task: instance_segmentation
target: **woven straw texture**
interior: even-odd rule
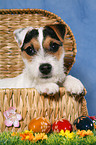
[[[0,89],[0,130],[1,132],[5,130],[6,131],[10,130],[15,131],[21,131],[28,128],[28,124],[32,118],[41,116],[45,117],[50,120],[51,124],[52,123],[57,119],[63,117],[67,119],[72,123],[73,123],[74,119],[81,115],[88,115],[88,113],[86,105],[86,101],[84,97],[85,93],[86,95],[86,91],[85,90],[84,94],[74,96],[69,94],[64,88],[60,88],[60,92],[54,96],[45,96],[41,95],[34,89]],[[28,26],[37,27],[45,26],[45,25],[57,23],[64,23],[67,27],[67,34],[65,38],[64,45],[65,52],[66,54],[64,60],[64,65],[66,69],[66,74],[68,74],[73,65],[75,61],[76,52],[77,52],[75,39],[73,34],[70,28],[61,18],[54,14],[50,12],[44,10],[36,9],[17,9],[13,10],[0,10],[0,64],[0,78],[13,77],[14,77],[21,73],[24,66],[21,56],[20,52],[20,48],[18,48],[18,46],[14,38],[13,31],[19,28],[23,28]],[[20,122],[20,127],[18,128],[11,127],[9,128],[4,125],[4,121],[5,119],[3,113],[5,111],[12,106],[16,108],[18,113],[21,113],[22,117],[22,119]]]
[[[74,119],[75,119],[79,116],[84,115],[88,115],[86,104],[86,101],[83,96],[75,96],[68,94],[64,88],[60,88],[60,92],[54,96],[45,96],[38,94],[38,92],[34,89],[12,89],[0,90],[0,130],[1,132],[5,130],[6,131],[10,130],[15,131],[22,131],[26,129],[28,129],[28,125],[31,119],[42,116],[47,118],[50,122],[51,124],[56,120],[60,118],[64,118],[68,120],[72,123],[73,123]],[[22,121],[20,121],[20,128],[16,128],[12,127],[9,128],[4,125],[4,121],[5,119],[3,113],[4,111],[8,110],[9,106],[10,107],[13,106],[18,110],[16,111],[22,115]],[[72,98],[76,97],[75,98],[75,99]]]
[[[53,13],[41,10],[30,10],[26,9],[28,10],[0,10],[0,47],[1,45],[0,52],[0,78],[11,77],[17,76],[17,75],[21,73],[24,66],[23,67],[23,62],[20,53],[20,48],[19,48],[17,43],[14,38],[13,31],[19,28],[24,28],[29,26],[36,27],[41,27],[50,24],[59,23],[57,22],[64,23],[67,27],[67,34],[64,43],[65,52],[66,52],[64,64],[66,69],[66,73],[68,73],[70,70],[75,61],[75,56],[77,51],[76,49],[76,45],[73,33],[69,27],[61,18],[54,14]]]

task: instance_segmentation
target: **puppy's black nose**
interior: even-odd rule
[[[51,72],[52,68],[52,66],[48,63],[43,63],[45,64],[41,64],[39,68],[40,72],[45,75],[47,75]]]

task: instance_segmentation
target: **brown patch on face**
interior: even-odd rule
[[[31,59],[35,56],[30,56],[24,51],[22,52],[21,53],[21,54],[23,58],[28,60],[30,62],[33,60]]]
[[[26,49],[31,46],[33,46],[33,47],[36,52],[40,49],[40,45],[38,40],[35,38],[33,38],[29,41],[31,42],[26,43],[23,47],[23,51],[21,53],[23,57],[24,58],[28,60],[29,62],[33,60],[31,59],[35,56],[34,55],[30,56],[32,55],[27,54]]]
[[[60,59],[63,52],[63,48],[60,46],[58,51],[54,54],[58,60]]]
[[[44,49],[47,53],[52,55],[56,57],[58,61],[60,59],[63,52],[63,48],[62,47],[64,46],[61,46],[61,42],[55,39],[50,37],[51,36],[47,36],[43,43],[43,47]],[[50,44],[51,42],[54,43],[58,44],[59,46],[58,50],[55,52],[50,51]]]
[[[30,42],[29,42],[24,45],[24,49],[25,49],[29,46],[33,45],[35,50],[38,51],[40,47],[39,41],[35,38],[32,38]]]
[[[60,31],[55,27],[57,26],[52,25],[51,27],[51,25],[49,26],[53,29],[57,36],[60,40],[62,42],[65,40],[63,39],[62,38],[60,34]]]
[[[63,44],[64,40],[64,39],[67,33],[67,27],[63,24],[55,24],[53,25],[49,25],[50,28],[53,29],[59,39]]]

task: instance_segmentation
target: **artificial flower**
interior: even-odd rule
[[[93,132],[91,130],[87,130],[86,133],[86,135],[93,135]]]
[[[95,130],[96,128],[96,117],[94,116],[89,116],[89,117],[93,122]]]
[[[95,120],[96,120],[96,117],[94,116],[89,116],[90,119]]]
[[[35,133],[35,137],[32,131],[31,129],[31,131],[25,130],[24,132],[20,133],[21,140],[26,140],[38,142],[36,141],[41,140],[47,139],[47,135],[44,133]]]
[[[19,120],[23,119],[22,118],[21,115],[15,112],[17,110],[13,107],[10,107],[8,110],[3,113],[6,119],[5,121],[5,125],[9,127],[10,126],[14,125],[14,127],[19,127]]]
[[[20,133],[20,137],[22,137],[21,140],[28,140],[32,141],[34,137],[33,132],[31,131],[25,130],[24,132]]]
[[[11,132],[11,136],[16,136],[17,134],[17,132],[13,132],[12,134]]]
[[[65,136],[65,134],[64,130],[61,130],[59,134],[59,135],[64,136]]]
[[[33,130],[28,131],[30,130],[26,130],[23,132],[27,134],[28,132],[29,134],[34,132],[31,131]]]
[[[35,141],[47,139],[47,135],[44,133],[40,133],[36,134],[35,132],[35,138],[34,139]]]
[[[94,122],[94,127],[96,130],[96,124]]]
[[[77,133],[77,135],[81,135],[79,136],[84,137],[89,135],[93,135],[93,132],[90,130],[85,131],[87,130],[80,130],[82,131],[78,130]]]
[[[73,138],[74,137],[74,133],[72,131],[71,134],[69,130],[66,130],[64,133],[64,130],[61,130],[59,134],[59,135],[64,136],[67,138]]]

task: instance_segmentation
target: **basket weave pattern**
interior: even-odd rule
[[[51,124],[52,123],[57,119],[63,117],[67,119],[72,123],[73,123],[74,119],[81,115],[88,115],[88,113],[86,105],[86,101],[83,94],[79,96],[77,95],[74,96],[69,94],[64,88],[60,88],[60,92],[54,96],[45,96],[41,95],[34,89],[33,88],[25,89],[21,88],[23,89],[0,89],[0,130],[1,132],[5,130],[6,131],[10,130],[15,131],[21,131],[25,129],[27,129],[28,124],[32,118],[41,116],[45,117],[50,120]],[[18,48],[18,46],[14,38],[13,31],[19,28],[23,28],[29,26],[36,27],[40,27],[51,24],[58,23],[62,23],[66,25],[67,27],[67,34],[64,41],[65,56],[64,61],[64,65],[66,69],[66,74],[68,74],[73,65],[75,61],[76,52],[77,52],[75,39],[73,34],[70,28],[61,18],[54,14],[50,12],[44,10],[32,9],[17,9],[13,10],[0,10],[0,64],[0,78],[13,77],[17,76],[21,73],[24,66],[21,56],[20,48]],[[12,127],[9,128],[4,125],[4,121],[5,119],[3,113],[4,111],[8,110],[8,108],[13,106],[16,108],[18,113],[22,114],[22,119],[20,122],[20,128],[16,128]]]
[[[83,115],[87,115],[86,100],[82,97],[79,96],[77,99],[73,99],[74,96],[73,95],[69,95],[64,88],[60,88],[60,93],[55,95],[56,96],[45,96],[41,95],[34,89],[4,89],[0,89],[0,127],[0,131],[6,131],[10,130],[15,131],[21,131],[27,129],[28,129],[28,125],[31,119],[33,118],[42,116],[47,118],[50,122],[51,124],[56,120],[63,117],[64,118],[68,119],[72,124],[74,120],[75,119],[79,116]],[[10,106],[13,106],[18,110],[16,111],[22,115],[22,121],[20,121],[20,128],[16,128],[12,127],[11,128],[5,127],[4,122],[5,119],[3,113],[6,109],[7,111]]]

